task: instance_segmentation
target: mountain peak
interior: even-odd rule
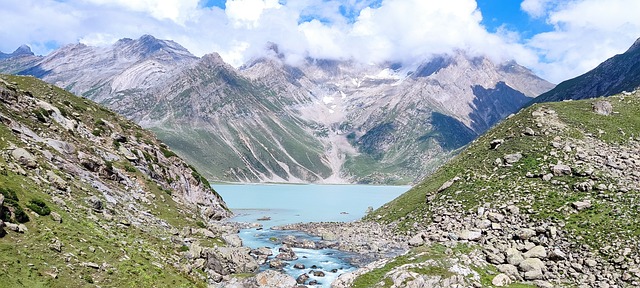
[[[26,55],[34,55],[34,54],[31,49],[28,45],[22,45],[16,49],[12,54],[13,56]]]

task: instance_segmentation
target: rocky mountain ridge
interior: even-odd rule
[[[592,70],[584,74],[559,84],[553,89],[539,96],[533,102],[538,103],[554,101],[573,100],[592,98],[613,95],[625,92],[633,91],[640,87],[640,37],[626,52],[616,55],[605,61]]]
[[[208,178],[223,181],[260,182],[380,183],[401,184],[414,182],[431,172],[464,145],[506,116],[516,111],[533,97],[554,87],[523,67],[511,62],[496,64],[487,58],[468,56],[462,51],[436,57],[412,68],[396,64],[365,65],[351,61],[308,59],[302,64],[294,66],[287,64],[275,45],[270,46],[272,56],[256,59],[237,69],[225,64],[216,53],[197,59],[176,43],[144,36],[137,40],[123,39],[109,47],[97,48],[79,44],[66,46],[17,73],[34,75],[105,105],[155,131],[162,140],[201,170]],[[0,68],[10,62],[11,58],[0,62]]]

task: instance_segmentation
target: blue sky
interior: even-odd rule
[[[409,65],[418,63],[436,55],[462,50],[473,56],[487,56],[496,61],[515,60],[545,78],[556,83],[586,72],[613,55],[624,52],[640,35],[640,0],[337,0],[63,0],[4,0],[0,15],[0,51],[10,52],[22,44],[29,44],[37,54],[46,54],[62,45],[77,43],[96,46],[110,45],[120,38],[137,38],[145,34],[176,41],[198,56],[214,52],[219,53],[227,63],[238,66],[265,53],[267,42],[276,43],[292,65],[307,57],[356,60],[364,63],[399,62]]]

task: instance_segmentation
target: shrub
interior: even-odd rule
[[[170,158],[171,157],[177,156],[174,152],[170,150],[163,147],[160,147],[161,151],[166,158]]]
[[[199,228],[206,228],[206,225],[201,221],[197,221],[196,224]]]
[[[185,245],[183,245],[177,250],[180,252],[184,252],[189,251],[189,247]]]
[[[42,216],[50,215],[51,211],[50,209],[43,200],[39,199],[36,198],[29,201],[29,202],[26,206],[33,211]]]
[[[129,172],[134,173],[138,170],[137,169],[131,165],[128,165],[128,164],[124,166],[125,171]]]

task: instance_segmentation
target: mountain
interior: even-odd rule
[[[361,183],[408,183],[421,178],[439,165],[457,149],[465,145],[500,120],[519,109],[533,97],[554,87],[547,82],[537,77],[527,69],[512,62],[496,65],[486,58],[469,56],[459,51],[452,55],[442,55],[414,67],[403,67],[397,64],[365,65],[348,61],[309,59],[301,65],[294,66],[288,65],[279,57],[263,58],[252,61],[240,69],[240,73],[269,87],[277,93],[290,96],[296,105],[291,107],[302,119],[312,120],[317,129],[313,132],[324,146],[332,167],[340,167],[340,176]]]
[[[635,287],[640,283],[640,270],[637,266],[640,256],[637,248],[640,243],[640,211],[637,204],[640,191],[640,91],[626,95],[615,95],[611,97],[576,101],[535,104],[504,121],[478,138],[455,157],[406,193],[366,216],[366,220],[384,224],[380,231],[395,231],[395,235],[407,235],[412,249],[400,256],[375,262],[356,271],[342,275],[331,287],[375,287],[379,282],[391,287],[501,287],[554,287],[577,286],[593,287],[610,285]],[[378,243],[378,247],[384,247],[380,239],[359,239],[365,243]],[[353,226],[374,227],[365,222]],[[344,228],[334,227],[330,231],[339,231]]]
[[[30,47],[26,45],[22,45],[16,49],[13,53],[7,54],[0,52],[0,70],[4,73],[10,73],[14,74],[34,66],[36,62],[42,58],[41,56],[37,56],[32,52]]]
[[[17,57],[34,56],[36,55],[32,52],[30,47],[26,45],[21,45],[23,46],[18,47],[15,51],[10,54],[6,54],[2,52],[0,52],[0,60]]]
[[[197,60],[187,49],[172,41],[160,40],[149,35],[145,35],[135,40],[126,38],[119,40],[111,46],[103,47],[94,47],[79,43],[65,46],[40,59],[32,66],[16,73],[20,75],[29,75],[37,77],[55,85],[62,87],[71,92],[107,106],[119,112],[138,109],[146,94],[148,88],[156,86],[168,80],[177,71]]]
[[[298,105],[298,102],[275,92],[238,74],[234,68],[228,65],[216,54],[209,54],[200,59],[193,67],[186,69],[174,76],[173,81],[154,90],[155,99],[153,104],[147,107],[148,113],[136,121],[150,128],[179,153],[199,167],[206,167],[207,175],[215,179],[238,181],[318,182],[331,176],[332,172],[324,155],[324,148],[314,135],[307,131],[313,125],[289,110],[290,106]]]
[[[158,140],[148,131],[107,109],[33,77],[0,75],[0,246],[1,283],[3,287],[83,287],[96,285],[106,287],[152,287],[164,282],[179,286],[200,287],[222,280],[222,275],[255,271],[259,267],[249,254],[250,248],[242,248],[235,229],[219,221],[232,215],[224,202],[199,173]]]
[[[108,47],[91,47],[80,44],[66,46],[41,59],[34,65],[19,72],[38,77],[102,104],[156,132],[163,141],[201,170],[206,177],[221,181],[243,181],[406,184],[416,181],[428,174],[476,137],[505,117],[519,109],[533,97],[554,87],[515,62],[495,63],[488,58],[468,55],[461,50],[406,67],[396,63],[369,64],[323,59],[307,59],[295,65],[288,64],[276,45],[269,46],[268,57],[256,58],[238,69],[225,64],[216,53],[198,59],[176,43],[157,39],[147,35],[137,40],[124,39]]]
[[[533,102],[537,103],[568,100],[574,100],[592,98],[617,94],[626,91],[633,91],[640,86],[640,37],[625,53],[614,56],[602,63],[592,70],[575,78],[565,81],[559,84],[553,89],[537,97]]]

